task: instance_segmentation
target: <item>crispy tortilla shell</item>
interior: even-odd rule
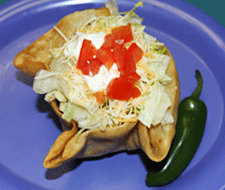
[[[70,129],[63,132],[57,139],[50,149],[49,152],[44,160],[44,167],[49,168],[53,168],[59,166],[64,162],[73,158],[80,158],[100,156],[108,153],[121,151],[124,150],[131,150],[142,149],[151,160],[158,162],[164,159],[168,153],[175,134],[175,128],[177,117],[177,112],[179,103],[180,95],[179,80],[177,71],[171,54],[168,50],[167,53],[171,57],[171,61],[168,66],[167,72],[168,76],[172,78],[173,82],[165,86],[166,91],[170,97],[173,105],[168,109],[174,118],[174,123],[163,126],[161,125],[153,126],[149,129],[140,122],[126,123],[120,126],[112,127],[113,128],[107,127],[103,132],[99,129],[88,130],[78,135],[75,135],[79,132],[76,122],[72,121],[70,124],[62,120],[62,113],[59,111],[57,101],[50,102],[53,109],[57,114],[63,123],[67,125]]]
[[[59,110],[57,101],[50,102],[53,109],[60,118],[62,124],[68,127],[56,140],[50,149],[43,163],[44,167],[49,168],[57,167],[66,161],[75,158],[79,158],[100,156],[108,153],[121,151],[124,150],[131,150],[142,149],[151,160],[158,162],[164,159],[170,149],[171,143],[175,133],[175,129],[180,92],[178,74],[171,54],[167,49],[167,54],[172,57],[167,70],[168,76],[172,78],[172,83],[165,86],[166,91],[170,97],[173,105],[168,109],[174,118],[174,123],[163,126],[159,125],[148,128],[139,122],[124,123],[123,125],[110,128],[108,126],[103,132],[99,129],[88,130],[84,131],[78,135],[79,131],[76,122],[72,120],[70,123],[63,121],[62,114]],[[23,50],[15,57],[14,64],[17,68],[28,75],[35,76],[38,71],[42,69],[49,70],[49,65],[51,64],[52,58],[49,53],[50,45],[50,40],[52,43],[52,48],[56,48],[62,46],[65,41],[53,28],[51,30],[39,38],[39,39]],[[104,15],[106,16],[110,14],[108,8],[91,9],[73,13],[61,19],[56,26],[68,37],[72,36],[76,31],[77,27],[82,25],[94,14],[97,16]]]
[[[50,48],[50,41],[53,48],[61,47],[65,43],[65,39],[53,28],[50,30],[26,48],[17,54],[14,60],[14,66],[26,74],[31,76],[35,76],[38,71],[42,69],[50,70],[49,64],[50,65],[53,58],[51,53],[49,52]],[[89,9],[82,11],[77,11],[64,17],[60,20],[56,26],[68,38],[76,33],[78,26],[81,26],[88,21],[93,13],[97,16],[102,16],[100,15],[107,16],[111,14],[108,9],[103,7],[98,9]]]
[[[138,128],[139,142],[140,140],[141,147],[143,150],[151,160],[158,162],[164,159],[168,153],[174,136],[175,134],[175,128],[177,119],[177,115],[180,98],[180,90],[179,79],[176,67],[175,68],[175,63],[171,53],[168,49],[166,53],[166,54],[170,56],[171,60],[168,66],[168,68],[166,72],[168,76],[172,79],[172,83],[169,84],[165,86],[165,90],[169,96],[172,102],[172,104],[169,108],[169,112],[171,113],[173,117],[175,122],[171,124],[168,124],[164,126],[159,125],[155,126],[151,126],[150,130],[144,125],[140,123],[139,122]]]

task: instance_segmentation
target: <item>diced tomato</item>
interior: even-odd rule
[[[129,75],[121,75],[120,77],[125,79],[123,80],[128,80],[129,82],[134,83],[138,81],[140,79],[141,79],[140,75],[139,75],[135,72]]]
[[[125,43],[132,41],[134,39],[133,36],[130,22],[128,25],[124,26],[117,27],[113,29],[112,28],[112,33],[115,37],[115,40],[124,40],[124,44]]]
[[[87,62],[83,61],[82,64],[81,68],[80,68],[83,74],[85,75],[89,75],[90,70],[89,65],[90,61],[88,60],[85,61]]]
[[[127,51],[125,47],[122,45],[117,44],[113,49],[113,55],[119,71],[122,72],[123,72],[125,62],[125,58],[126,52]]]
[[[89,73],[90,71],[93,75],[93,76],[97,74],[99,72],[100,68],[103,64],[99,59],[95,58],[88,60],[88,65],[87,66],[89,69]]]
[[[114,47],[117,45],[124,45],[124,40],[122,39],[119,39],[115,40],[115,46]]]
[[[132,41],[134,39],[133,36],[130,22],[128,25],[124,26],[117,27],[113,29],[111,34],[107,34],[104,39],[104,43],[103,43],[102,47],[106,47],[113,48],[115,47],[115,44],[119,44],[123,45],[125,43]]]
[[[133,57],[131,53],[127,50],[126,49],[125,58],[123,70],[125,75],[129,75],[128,76],[133,73],[136,72],[136,65],[133,59]]]
[[[134,83],[141,79],[141,77],[138,73],[137,75],[137,72],[136,72],[132,73],[132,74],[128,76],[129,80],[133,81]]]
[[[104,39],[104,44],[103,42],[102,47],[104,47],[113,48],[115,44],[115,36],[112,34],[107,34]]]
[[[143,51],[142,50],[136,43],[132,43],[130,47],[129,46],[128,50],[131,54],[135,63],[136,63],[141,59],[143,55]]]
[[[124,39],[117,39],[114,34],[107,34],[104,39],[104,44],[103,42],[102,47],[114,48],[117,44],[122,45],[124,45]]]
[[[119,78],[112,79],[107,87],[107,94],[106,94],[108,98],[111,98],[124,101],[128,101],[131,98],[136,98],[140,96],[141,94],[140,90],[136,87],[135,87],[133,83],[128,81],[129,80],[123,80],[125,79],[121,77]]]
[[[105,102],[105,93],[102,89],[102,91],[98,91],[92,94],[96,97],[98,103],[100,103],[101,104]]]
[[[114,53],[110,50],[112,49],[108,47],[104,47],[102,46],[97,52],[96,58],[100,60],[106,67],[109,71],[110,69],[115,62],[113,54]]]
[[[95,46],[94,46],[90,40],[84,39],[82,45],[78,61],[77,66],[78,69],[82,69],[80,70],[84,73],[83,74],[86,73],[87,68],[84,67],[87,67],[87,61],[95,57],[93,56],[96,56],[97,50]],[[84,72],[83,71],[84,69]]]

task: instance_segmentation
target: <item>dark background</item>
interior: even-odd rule
[[[213,18],[223,26],[225,27],[225,12],[224,10],[225,0],[182,0],[196,7]],[[8,2],[10,0],[0,0],[0,5],[1,5]]]

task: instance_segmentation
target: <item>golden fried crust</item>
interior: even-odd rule
[[[175,68],[175,63],[171,53],[168,49],[166,53],[166,54],[170,56],[171,60],[168,66],[168,68],[166,72],[168,76],[172,79],[172,83],[169,84],[165,86],[165,89],[167,93],[170,97],[172,104],[169,109],[170,113],[173,115],[174,119],[174,123],[163,126],[159,125],[155,126],[151,126],[150,130],[140,123],[138,125],[138,134],[140,143],[142,148],[149,158],[154,161],[158,162],[164,159],[168,153],[169,150],[171,146],[171,144],[175,134],[175,130],[177,119],[177,115],[180,98],[180,90],[179,79],[176,67]]]
[[[129,150],[142,149],[151,160],[158,162],[165,158],[171,146],[172,139],[174,138],[180,94],[179,80],[178,75],[173,58],[168,49],[166,54],[171,57],[171,61],[166,72],[168,76],[172,79],[172,83],[164,87],[170,97],[172,104],[169,110],[174,118],[174,123],[172,124],[152,126],[150,129],[139,122],[127,123],[112,128],[108,127],[103,131],[99,129],[88,130],[78,135],[76,135],[79,131],[75,121],[72,120],[70,123],[63,121],[71,130],[64,131],[56,140],[50,149],[43,163],[44,167],[49,168],[53,168],[59,166],[64,162],[73,158],[79,158],[99,156],[112,152],[117,152],[123,150]],[[40,69],[44,69],[48,70],[52,60],[52,56],[49,52],[51,40],[52,48],[61,47],[65,42],[64,38],[53,28],[17,55],[14,61],[14,65],[19,69],[28,75],[35,76]],[[106,16],[111,14],[107,8],[91,9],[73,13],[61,19],[56,26],[58,27],[67,38],[75,34],[77,27],[82,25],[88,21],[92,14],[98,16],[102,15]],[[51,105],[53,109],[62,121],[62,114],[59,110],[57,102],[53,101]]]
[[[177,117],[177,112],[179,103],[180,93],[179,80],[178,75],[173,58],[170,52],[167,50],[167,55],[171,56],[171,61],[168,66],[166,73],[173,80],[170,84],[165,86],[166,91],[170,97],[172,104],[169,110],[174,118],[174,123],[163,126],[161,125],[153,126],[149,129],[144,125],[139,122],[125,123],[123,125],[110,128],[108,126],[103,132],[99,129],[88,130],[82,133],[77,137],[78,128],[75,121],[69,123],[65,122],[66,125],[73,129],[68,131],[64,131],[56,140],[49,151],[43,163],[44,167],[49,168],[53,168],[72,158],[79,158],[100,156],[112,152],[117,152],[123,150],[129,150],[142,149],[151,160],[158,162],[164,159],[168,152],[171,146],[171,143],[174,137]],[[57,101],[52,101],[51,105],[53,109],[62,120],[62,113],[59,111]]]
[[[53,48],[61,47],[65,43],[65,39],[53,28],[46,33],[33,43],[29,46],[17,54],[14,60],[14,66],[23,72],[31,76],[35,76],[39,70],[44,69],[49,70],[49,66],[51,63],[53,57],[49,51],[50,47],[50,41]],[[98,9],[89,9],[82,11],[78,11],[74,13],[68,15],[64,17],[60,20],[56,26],[68,38],[76,33],[77,27],[82,25],[89,20],[93,13],[97,16],[107,16],[111,14],[108,9],[103,7]]]

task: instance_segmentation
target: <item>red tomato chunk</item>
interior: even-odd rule
[[[121,76],[118,78],[112,79],[107,87],[106,96],[114,99],[127,101],[131,98],[138,98],[141,94],[140,90],[134,85],[141,77],[136,73],[136,63],[142,58],[143,54],[142,50],[136,43],[132,43],[130,47],[127,50],[124,45],[125,43],[130,42],[134,39],[132,33],[131,24],[129,23],[128,25],[119,27],[112,29],[112,33],[105,36],[104,42],[100,49],[97,50],[90,40],[84,39],[81,50],[77,65],[77,68],[81,70],[84,75],[91,75],[89,74],[96,75],[99,71],[100,68],[103,64],[109,71],[114,63],[116,63]],[[101,92],[101,101],[104,98]]]
[[[126,49],[125,47],[120,45],[116,45],[113,49],[113,55],[119,71],[122,72],[123,72],[125,61]]]
[[[89,75],[89,61],[95,57],[97,52],[97,50],[95,46],[94,46],[90,40],[84,39],[82,45],[82,46],[79,57],[77,65],[77,68],[81,70],[83,74],[88,75]]]
[[[124,78],[114,78],[116,79],[112,79],[107,87],[107,94],[106,94],[108,98],[111,98],[123,101],[127,101],[131,98],[136,98],[140,96],[141,94],[140,90],[136,87],[135,87],[133,83],[128,81],[129,80],[124,80]]]
[[[101,61],[96,58],[92,58],[94,59],[90,59],[88,62],[89,65],[87,66],[89,69],[89,74],[91,72],[93,76],[97,74],[98,74],[98,73],[100,69],[100,68],[103,64]]]
[[[129,76],[131,74],[135,72],[136,72],[136,65],[133,59],[133,57],[131,53],[127,50],[126,51],[125,58],[125,62],[123,70],[124,74]]]
[[[101,47],[97,52],[96,58],[102,62],[106,67],[109,71],[110,69],[115,62],[114,58],[113,53],[111,50],[111,48],[107,47]]]
[[[129,46],[128,50],[131,54],[135,63],[137,63],[141,59],[143,55],[143,51],[142,50],[136,43],[132,43],[130,47]]]
[[[112,33],[115,37],[116,40],[123,40],[125,44],[126,43],[132,41],[134,39],[133,36],[130,22],[128,25],[124,26],[117,27],[113,29],[112,28]]]

